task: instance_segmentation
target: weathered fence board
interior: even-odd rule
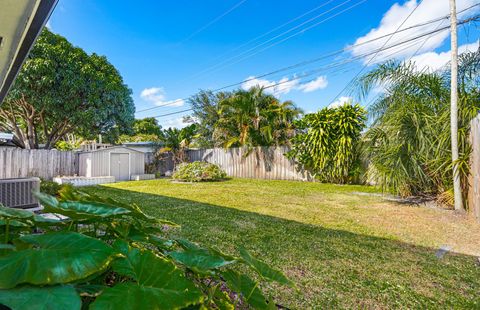
[[[11,178],[28,177],[35,176],[47,179],[51,179],[57,176],[71,176],[77,173],[77,155],[73,152],[66,152],[54,150],[27,150],[18,148],[6,147],[0,147],[0,179]]]
[[[468,202],[469,208],[473,216],[480,222],[480,115],[471,121],[471,132],[470,136],[472,148],[471,161],[471,173],[469,183],[469,197]]]
[[[295,162],[286,158],[284,154],[289,150],[287,147],[256,147],[247,156],[247,149],[241,148],[222,149],[222,148],[207,149],[187,150],[189,161],[204,161],[219,165],[226,172],[228,176],[242,178],[250,178],[276,180],[300,180],[305,181],[311,179],[308,173],[297,170]]]

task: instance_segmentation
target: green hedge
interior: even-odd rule
[[[172,178],[176,180],[190,182],[216,181],[222,180],[227,177],[226,173],[218,166],[214,164],[209,163],[196,161],[191,163],[184,163],[179,165],[176,171],[173,175]]]

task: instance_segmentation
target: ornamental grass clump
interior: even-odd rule
[[[196,182],[217,181],[224,180],[227,176],[225,172],[217,165],[205,162],[196,161],[196,162],[180,164],[175,172],[172,177],[174,180],[186,182]]]

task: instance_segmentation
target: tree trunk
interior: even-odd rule
[[[455,210],[464,210],[463,202],[461,182],[458,169],[459,150],[458,147],[458,73],[458,57],[457,26],[456,5],[455,0],[450,0],[451,40],[451,148],[452,152],[453,174],[454,196],[454,202]]]

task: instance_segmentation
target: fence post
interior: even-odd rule
[[[471,173],[469,177],[468,203],[469,209],[472,215],[480,222],[480,115],[479,115],[471,121],[471,125],[470,140],[472,148],[471,161]]]

